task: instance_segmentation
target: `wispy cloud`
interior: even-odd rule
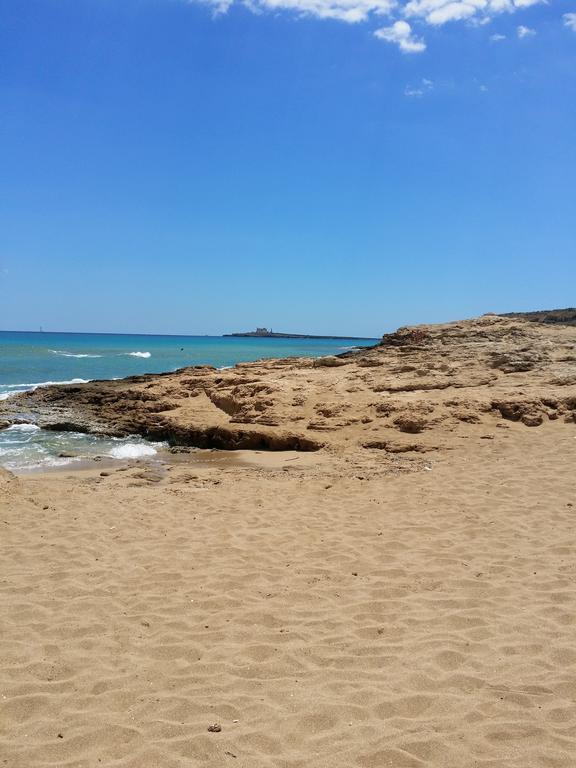
[[[545,0],[410,0],[402,6],[402,13],[408,18],[417,18],[433,26],[440,26],[449,22],[460,21],[471,21],[477,23],[488,22],[493,17],[505,12],[512,13],[516,11],[544,1]]]
[[[426,48],[426,44],[421,40],[414,37],[410,24],[405,21],[401,20],[388,27],[384,27],[380,28],[374,32],[375,36],[385,41],[397,44],[400,49],[403,53],[418,53],[423,52]]]
[[[526,26],[521,25],[517,27],[517,35],[520,39],[532,37],[536,34],[535,30]]]
[[[350,23],[357,23],[365,21],[372,16],[389,16],[397,4],[397,0],[199,0],[215,7],[219,13],[225,12],[234,4],[242,5],[257,13],[264,11],[273,12],[283,10],[291,12],[301,16],[309,16],[321,19],[333,19]]]
[[[576,12],[574,13],[567,13],[563,15],[563,21],[565,26],[575,32],[576,32]]]
[[[497,33],[490,35],[490,41],[493,42],[500,42],[506,39],[506,36],[502,34]]]
[[[419,84],[415,86],[411,85],[407,85],[404,90],[404,95],[411,98],[419,98],[423,96],[434,89],[434,82],[431,80],[423,77]]]

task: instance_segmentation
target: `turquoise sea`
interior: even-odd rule
[[[35,332],[0,332],[0,399],[6,399],[16,393],[55,383],[72,382],[119,378],[137,374],[165,372],[191,365],[210,364],[220,368],[232,366],[236,363],[266,358],[279,358],[295,356],[315,357],[342,352],[357,346],[369,346],[377,340],[353,341],[342,339],[283,339],[227,337],[90,334]],[[38,429],[33,424],[16,425],[0,433],[0,466],[17,471],[66,465],[97,455],[120,459],[154,455],[158,447],[137,438],[119,440],[99,438],[72,433],[53,433]],[[62,456],[63,452],[74,456]]]

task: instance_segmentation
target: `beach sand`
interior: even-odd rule
[[[569,767],[576,765],[576,540],[575,437],[572,425],[550,424],[533,431],[514,423],[487,439],[471,436],[454,450],[437,454],[420,469],[356,470],[354,460],[333,469],[315,455],[253,454],[251,464],[178,463],[163,473],[141,465],[101,476],[98,471],[13,479],[2,474],[1,555],[0,764],[6,768],[116,766],[139,768],[191,766],[420,768],[424,767]]]
[[[214,389],[177,400],[192,373],[63,392],[69,409],[74,398],[118,388],[121,413],[131,401],[147,410],[155,387],[179,405],[158,418],[199,438],[262,436],[279,441],[299,424],[312,424],[308,434],[327,443],[318,451],[177,454],[164,466],[135,463],[128,466],[22,477],[0,473],[0,767],[223,768],[573,768],[576,764],[576,441],[573,381],[575,330],[504,327],[509,354],[488,367],[480,360],[479,343],[491,362],[503,338],[483,338],[485,323],[470,326],[465,356],[460,340],[436,365],[448,341],[439,330],[432,356],[418,345],[399,346],[397,354],[414,358],[401,372],[394,349],[371,353],[345,367],[275,364],[198,375],[215,380]],[[217,396],[227,381],[248,373],[254,378],[232,390],[244,421],[239,427],[230,414],[232,397]],[[254,404],[265,380],[271,381],[268,412]],[[199,411],[202,419],[222,419],[217,431],[193,423]],[[529,336],[539,350],[510,353],[510,344],[525,347]],[[250,423],[265,411],[280,424]],[[314,422],[298,421],[300,413],[315,413]],[[430,362],[423,376],[417,356]]]

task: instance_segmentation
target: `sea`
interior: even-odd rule
[[[208,364],[221,368],[231,367],[237,363],[269,358],[302,357],[316,357],[339,353],[360,346],[371,346],[377,339],[356,340],[340,339],[289,339],[279,338],[98,334],[0,331],[0,400],[5,400],[17,393],[60,383],[80,383],[98,379],[116,379],[139,374],[172,371],[186,366]],[[78,465],[96,457],[110,460],[151,459],[164,447],[135,436],[121,439],[67,432],[45,431],[30,423],[15,425],[0,431],[0,466],[18,473]]]

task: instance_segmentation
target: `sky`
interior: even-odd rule
[[[268,326],[280,331],[377,336],[400,325],[445,321],[482,314],[576,305],[576,0],[206,0],[0,0],[0,329],[211,334]]]

